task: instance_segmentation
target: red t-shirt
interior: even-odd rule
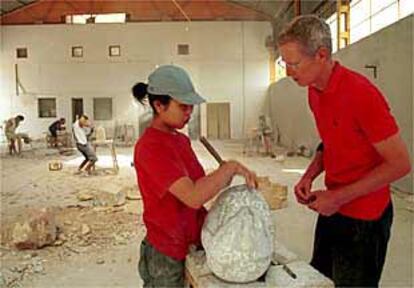
[[[154,128],[147,128],[135,146],[134,159],[138,182],[143,199],[144,209],[143,217],[147,230],[147,240],[161,253],[179,260],[185,259],[190,244],[200,244],[200,238],[201,228],[206,215],[206,209],[193,209],[187,206],[172,194],[169,190],[170,186],[177,180],[183,177],[188,177],[194,181],[204,176],[204,171],[192,149],[190,141],[186,136],[180,133],[173,134],[161,131]]]
[[[325,183],[328,189],[336,189],[354,182],[360,179],[374,168],[382,163],[383,159],[374,148],[373,144],[384,140],[398,132],[398,127],[387,103],[380,91],[365,77],[340,65],[336,62],[327,87],[323,92],[312,87],[308,87],[309,104],[315,117],[317,127],[324,146],[323,157],[325,172]],[[358,198],[342,206],[339,211],[343,215],[358,219],[373,220],[379,218],[390,201],[390,193],[389,184]]]

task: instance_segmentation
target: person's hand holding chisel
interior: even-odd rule
[[[256,174],[237,161],[234,160],[224,161],[218,153],[205,137],[201,136],[199,140],[211,154],[216,160],[220,164],[220,169],[224,169],[232,175],[238,175],[244,177],[246,181],[246,185],[250,188],[257,188],[258,184],[257,178]]]
[[[230,160],[228,161],[222,161],[220,169],[229,169],[231,174],[241,176],[245,178],[246,184],[249,188],[257,188],[257,178],[256,174],[252,171],[251,171],[243,165],[240,163],[234,160]]]

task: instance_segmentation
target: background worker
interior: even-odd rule
[[[308,86],[308,101],[315,118],[322,144],[318,148],[314,158],[295,188],[296,199],[319,214],[315,234],[314,248],[311,263],[315,268],[333,280],[336,286],[376,287],[379,283],[385,259],[393,216],[393,211],[389,184],[410,172],[411,166],[407,149],[400,135],[398,126],[383,95],[368,79],[332,60],[332,42],[329,25],[317,16],[305,15],[296,18],[286,26],[279,36],[278,47],[288,75],[300,86]],[[311,191],[313,180],[325,170],[325,179],[326,189]]]
[[[21,136],[20,138],[18,134],[16,134],[16,130],[19,125],[23,120],[24,122],[24,116],[20,115],[16,115],[18,116],[10,118],[6,121],[5,130],[5,134],[8,141],[9,153],[11,155],[15,154],[19,154],[21,151],[22,147]]]
[[[73,132],[76,143],[77,149],[81,152],[85,159],[78,168],[78,173],[81,173],[83,171],[87,172],[87,176],[91,174],[91,170],[97,160],[96,154],[91,145],[88,141],[87,131],[90,131],[89,126],[90,126],[88,118],[86,115],[81,115],[78,120],[75,121],[73,125]]]
[[[139,273],[144,283],[144,287],[184,287],[184,261],[190,245],[200,246],[200,235],[206,212],[203,205],[231,182],[234,175],[241,175],[246,179],[246,183],[251,187],[256,186],[256,175],[235,160],[226,162],[213,172],[206,175],[193,150],[189,138],[176,130],[183,128],[189,122],[193,107],[205,101],[194,89],[192,82],[186,71],[179,67],[171,65],[158,67],[148,78],[148,84],[138,83],[132,89],[134,97],[141,103],[149,102],[153,112],[153,118],[150,124],[136,144],[134,154],[134,163],[137,175],[138,183],[143,198],[144,208],[143,218],[148,233],[140,245]]]
[[[57,147],[58,145],[58,137],[57,133],[58,131],[62,131],[66,129],[65,122],[65,118],[60,118],[52,123],[49,127],[49,131],[51,134],[51,141],[52,147]]]
[[[270,157],[274,159],[275,155],[273,151],[273,146],[272,142],[273,130],[272,130],[269,117],[264,115],[260,115],[259,117],[258,130],[259,133],[265,150],[265,155]]]

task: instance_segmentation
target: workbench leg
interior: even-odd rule
[[[189,285],[185,287],[194,288],[198,288],[198,286],[195,281],[191,274],[190,273],[186,267],[185,270],[185,280],[186,284],[187,284]]]

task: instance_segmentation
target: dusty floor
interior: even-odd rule
[[[93,201],[80,201],[79,193],[106,191],[110,192],[117,191],[122,187],[131,188],[136,184],[135,173],[130,164],[132,159],[132,147],[128,148],[117,148],[120,170],[117,175],[112,173],[109,151],[98,151],[99,162],[96,175],[88,177],[74,175],[77,166],[81,161],[80,155],[60,156],[53,150],[37,149],[23,152],[22,157],[1,156],[1,208],[0,287],[140,287],[142,283],[136,271],[139,244],[145,232],[141,217],[142,208],[140,200],[134,199],[127,200],[118,207],[102,207],[94,205]],[[282,162],[266,157],[243,157],[241,144],[234,142],[211,142],[224,158],[239,160],[262,176],[269,176],[271,180],[289,186],[289,196],[288,207],[273,213],[277,236],[280,242],[305,260],[309,260],[312,250],[313,232],[316,214],[293,201],[292,188],[310,160],[300,157],[289,157]],[[395,213],[392,237],[381,283],[381,287],[413,287],[413,223],[414,213],[406,208],[413,206],[412,199],[399,193],[394,195]],[[28,211],[48,207],[55,213],[62,238],[56,245],[37,250],[18,251],[8,245],[10,225]],[[193,143],[195,149],[206,171],[217,166],[214,160],[199,143]],[[63,169],[59,171],[48,171],[48,162],[60,159],[63,163]],[[322,186],[322,179],[318,179],[316,186]]]

